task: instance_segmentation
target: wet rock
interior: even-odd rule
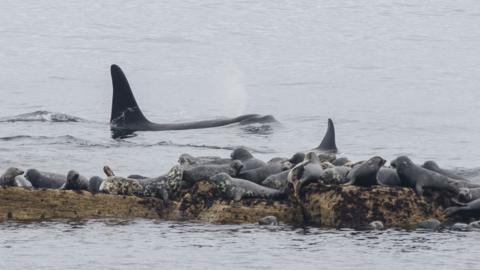
[[[369,228],[373,230],[383,230],[384,228],[384,224],[380,221],[374,221],[369,224]]]
[[[259,225],[279,225],[278,219],[274,216],[267,216],[262,218],[258,221]]]
[[[421,229],[425,230],[436,231],[440,229],[441,223],[439,220],[435,219],[426,219],[428,220],[424,220],[417,223],[417,229]]]
[[[468,225],[469,229],[479,230],[480,228],[480,221],[475,221],[473,222],[472,222]]]
[[[457,223],[453,224],[450,228],[451,230],[458,231],[465,231],[469,230],[469,225],[465,223]]]

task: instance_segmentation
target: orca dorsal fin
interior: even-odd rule
[[[328,127],[326,132],[321,143],[320,144],[316,149],[327,152],[335,153],[337,152],[337,148],[335,138],[335,131],[333,122],[329,117],[328,122]]]
[[[112,128],[119,127],[119,128],[128,126],[129,125],[136,125],[149,122],[143,114],[135,99],[127,79],[125,75],[121,69],[118,65],[113,64],[111,67],[111,73],[113,89],[112,107],[110,124]]]

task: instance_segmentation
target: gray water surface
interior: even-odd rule
[[[243,145],[251,148],[258,157],[267,160],[274,156],[286,156],[318,145],[326,128],[326,118],[334,118],[337,130],[337,143],[342,155],[358,161],[378,154],[388,160],[405,153],[417,163],[434,158],[442,167],[470,172],[472,180],[479,181],[480,139],[480,75],[480,2],[474,0],[450,1],[360,1],[92,1],[0,1],[0,170],[13,166],[59,172],[75,169],[86,175],[102,175],[101,168],[108,163],[118,175],[137,174],[156,176],[165,173],[176,161],[180,154],[229,156],[232,147]],[[90,269],[96,265],[114,269],[195,268],[199,269],[232,268],[356,268],[371,269],[381,265],[396,268],[448,269],[478,267],[477,233],[409,233],[390,231],[378,233],[337,232],[312,229],[313,234],[284,227],[273,232],[253,226],[219,226],[139,221],[119,225],[93,221],[78,225],[60,222],[22,225],[0,224],[0,269]],[[233,116],[244,113],[273,114],[282,124],[263,126],[232,126],[200,130],[138,133],[136,137],[123,140],[111,140],[108,124],[112,94],[109,65],[120,64],[129,79],[138,102],[148,118],[156,122],[188,121]]]

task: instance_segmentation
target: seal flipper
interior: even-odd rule
[[[335,153],[338,151],[335,140],[335,131],[333,122],[329,117],[328,122],[328,127],[326,132],[321,143],[320,144],[316,149],[321,151]]]
[[[135,125],[150,124],[150,123],[143,114],[136,101],[126,77],[120,67],[115,64],[111,66],[111,72],[113,91],[112,107],[110,124],[112,129],[118,128],[123,128],[129,125]]]

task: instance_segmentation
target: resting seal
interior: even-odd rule
[[[324,174],[322,180],[324,184],[329,185],[336,185],[343,184],[343,182],[348,174],[350,172],[351,168],[346,166],[333,166],[335,167],[328,168],[324,170]]]
[[[471,188],[473,189],[465,188],[460,188],[457,196],[459,201],[462,202],[469,202],[480,198],[480,188]]]
[[[262,181],[261,185],[264,186],[279,190],[284,190],[286,187],[288,183],[288,176],[290,172],[290,170],[286,170],[276,174],[272,175],[268,177],[263,181]]]
[[[17,175],[15,178],[15,183],[14,185],[18,187],[33,188],[33,187],[30,181],[29,181],[22,175]]]
[[[31,183],[34,188],[45,188],[58,189],[62,187],[66,182],[67,179],[65,175],[55,173],[47,172],[42,172],[35,169],[30,169],[26,172],[25,176]]]
[[[104,171],[107,176],[107,178],[100,184],[99,188],[99,192],[115,195],[143,195],[143,189],[142,185],[140,185],[139,181],[135,179],[131,179],[118,176],[115,176],[113,172],[110,167],[104,165]]]
[[[262,167],[267,165],[264,161],[254,158],[252,154],[247,150],[244,148],[236,148],[231,154],[232,161],[233,160],[240,160],[243,164],[243,166],[242,171],[246,171],[257,168]]]
[[[463,180],[468,181],[468,180],[458,175],[457,175],[452,171],[440,168],[438,164],[435,162],[430,160],[425,162],[424,163],[421,167],[438,173],[446,176],[453,179],[459,180]]]
[[[263,181],[268,177],[275,174],[281,173],[283,169],[282,169],[284,165],[283,165],[286,160],[286,159],[277,158],[269,161],[266,166],[264,166],[257,168],[240,172],[237,177],[243,179],[251,181],[259,184]]]
[[[381,167],[378,172],[376,176],[377,182],[379,185],[386,186],[402,186],[402,183],[395,169],[386,167]]]
[[[15,167],[11,167],[7,169],[4,174],[0,176],[0,186],[16,186],[15,179],[18,176],[23,174],[24,172],[21,170]]]
[[[311,182],[314,182],[322,179],[324,175],[324,170],[323,170],[318,157],[315,152],[310,152],[306,154],[304,161],[298,164],[289,172],[288,177],[288,182],[292,185],[294,194],[297,195],[303,186]]]
[[[100,190],[100,186],[104,179],[98,176],[94,176],[90,178],[88,182],[88,191],[92,193],[98,193]]]
[[[180,156],[178,162],[181,165],[186,167],[191,166],[210,164],[213,165],[220,165],[229,164],[232,160],[230,159],[222,158],[214,156],[206,156],[194,157],[190,155],[185,153]]]
[[[345,185],[354,185],[358,186],[369,187],[377,184],[376,176],[381,167],[387,162],[382,158],[378,156],[374,156],[367,161],[353,167],[349,172],[346,177],[348,181]]]
[[[472,216],[476,217],[480,216],[480,199],[476,199],[462,206],[455,206],[447,208],[445,211],[446,216],[449,217],[455,215],[459,215]]]
[[[454,192],[454,194],[458,194],[459,188],[452,183],[452,179],[448,177],[438,173],[423,168],[419,166],[414,164],[408,157],[404,156],[400,156],[391,162],[391,165],[395,168],[403,186],[414,188],[418,196],[419,195],[423,195],[424,188],[430,188],[440,190],[444,190]]]
[[[278,198],[284,195],[280,191],[266,187],[264,187],[250,181],[236,178],[233,178],[229,175],[225,173],[221,173],[211,177],[210,182],[214,184],[219,195],[225,199],[233,200],[238,201],[244,198],[264,198],[269,199]]]
[[[88,190],[89,185],[88,181],[85,177],[80,175],[77,171],[71,170],[67,173],[67,178],[66,182],[61,188],[61,189],[68,190],[77,190],[75,191],[84,190]]]
[[[211,178],[211,177],[215,175],[223,172],[228,174],[232,176],[237,176],[242,169],[243,165],[241,161],[237,160],[233,160],[230,164],[220,165],[209,165],[209,164],[194,166],[190,168],[185,169],[183,173],[183,180],[187,182],[188,184],[192,185],[196,182],[202,180],[207,180]]]

